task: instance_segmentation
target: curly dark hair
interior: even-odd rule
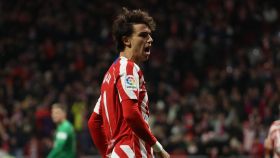
[[[123,51],[124,49],[124,44],[122,40],[122,37],[125,36],[130,36],[133,32],[133,25],[136,24],[146,24],[153,32],[155,29],[156,25],[152,17],[146,12],[139,9],[137,10],[128,10],[128,9],[124,7],[122,10],[122,13],[118,15],[116,19],[114,21],[112,31],[114,40],[116,41],[117,50],[119,51]]]

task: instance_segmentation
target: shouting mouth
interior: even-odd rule
[[[150,47],[146,47],[145,46],[144,51],[146,55],[150,55]]]

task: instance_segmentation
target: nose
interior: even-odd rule
[[[147,42],[149,43],[152,43],[153,41],[153,39],[149,33],[148,38]]]

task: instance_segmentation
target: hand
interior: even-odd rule
[[[156,158],[170,158],[170,156],[164,149],[159,152],[155,152],[156,154]]]

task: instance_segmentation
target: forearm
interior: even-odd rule
[[[157,140],[153,135],[149,129],[149,128],[139,111],[137,102],[133,100],[126,100],[122,102],[124,119],[125,119],[127,123],[135,134],[144,141],[151,146],[153,146],[157,141]]]
[[[92,139],[94,143],[99,151],[101,153],[102,157],[106,157],[107,145],[108,145],[106,139],[107,141],[106,137],[102,123],[102,116],[94,112],[93,112],[88,122],[88,125]]]

